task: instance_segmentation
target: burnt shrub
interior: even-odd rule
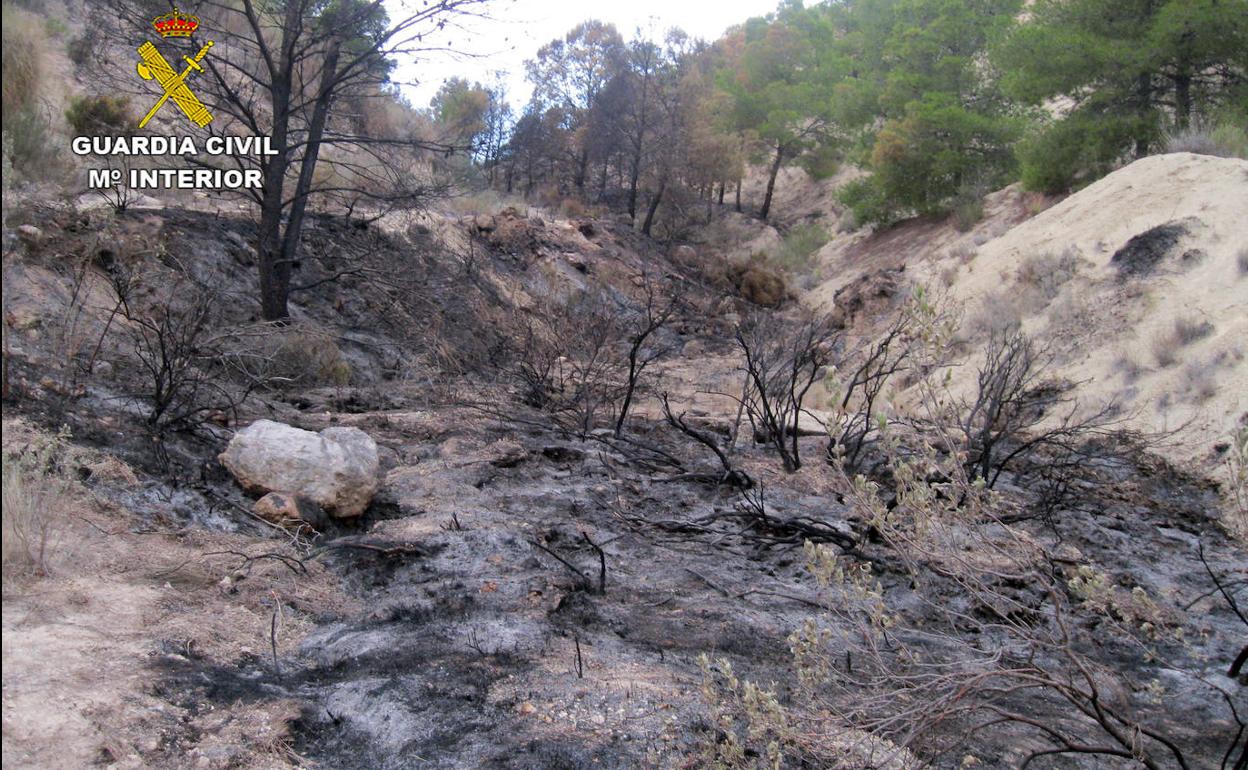
[[[1181,222],[1171,222],[1150,229],[1133,237],[1111,257],[1111,264],[1115,266],[1121,279],[1146,276],[1152,273],[1163,259],[1172,251],[1182,237],[1188,234],[1188,228]]]

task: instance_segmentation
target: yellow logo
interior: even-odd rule
[[[188,65],[184,71],[177,73],[151,42],[144,42],[137,50],[142,60],[137,65],[137,73],[144,80],[156,80],[163,90],[163,94],[140,122],[138,128],[143,128],[170,97],[190,121],[202,128],[214,118],[185,82],[193,71],[204,72],[200,62],[206,57],[214,42],[208,41],[194,57],[183,56]],[[190,38],[199,26],[200,22],[196,16],[182,13],[175,8],[171,13],[155,18],[152,24],[162,38]]]

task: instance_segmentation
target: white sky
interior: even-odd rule
[[[533,57],[541,46],[565,33],[580,22],[591,18],[613,23],[627,40],[637,28],[652,29],[658,37],[671,27],[679,27],[694,37],[715,40],[729,27],[775,10],[779,0],[620,0],[613,2],[598,0],[499,0],[483,6],[490,19],[470,20],[463,29],[447,30],[445,37],[455,49],[471,55],[432,54],[421,62],[402,62],[394,78],[403,82],[419,81],[419,85],[403,89],[415,107],[424,107],[446,79],[457,76],[486,83],[494,81],[494,71],[503,71],[509,99],[518,114],[526,104],[532,89],[525,79],[523,62]],[[392,18],[400,17],[403,0],[390,0]]]

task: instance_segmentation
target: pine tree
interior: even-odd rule
[[[729,41],[729,64],[720,76],[721,87],[732,97],[730,121],[734,129],[748,136],[755,147],[766,153],[770,164],[766,191],[758,216],[765,221],[770,214],[776,181],[780,168],[830,137],[829,90],[844,74],[835,57],[830,55],[833,39],[817,13],[803,9],[799,3],[786,3],[774,17],[750,19]]]
[[[1060,115],[1019,147],[1024,183],[1033,188],[1056,193],[1106,172],[1124,156],[1148,154],[1167,125],[1186,127],[1193,118],[1233,102],[1247,118],[1244,84],[1248,68],[1248,0],[1037,0],[1027,19],[1018,24],[993,52],[993,61],[1005,74],[1002,85],[1008,95],[1026,104],[1045,106]]]
[[[832,7],[831,13],[847,56],[856,66],[849,79],[833,90],[833,114],[843,122],[857,120],[867,132],[861,159],[874,175],[847,187],[842,198],[862,221],[888,222],[905,215],[942,213],[962,201],[977,200],[983,192],[1010,179],[1013,172],[1012,144],[1019,134],[1020,122],[998,89],[998,77],[984,57],[989,45],[1006,31],[1022,6],[1021,0],[864,0]]]

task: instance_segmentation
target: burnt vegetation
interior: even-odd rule
[[[989,77],[995,57],[1022,57],[1018,71],[1044,69],[1010,31],[1020,3],[915,3],[943,22],[916,27],[886,3],[788,4],[708,45],[679,32],[625,38],[609,24],[587,21],[542,48],[528,65],[535,98],[516,115],[501,87],[451,79],[423,113],[395,96],[394,59],[434,48],[430,35],[483,13],[483,0],[442,0],[401,10],[366,1],[261,3],[242,0],[197,8],[222,36],[196,86],[222,119],[209,130],[272,135],[278,154],[237,160],[265,177],[242,212],[205,199],[148,211],[119,190],[102,210],[38,203],[10,212],[27,228],[6,253],[6,279],[30,294],[5,310],[5,407],[57,438],[5,437],[5,542],[44,578],[58,561],[49,513],[135,511],[104,526],[85,516],[95,553],[125,538],[145,538],[116,561],[175,542],[192,556],[138,570],[108,562],[109,579],[143,571],[142,593],[201,622],[262,619],[262,629],[154,628],[143,725],[160,740],[133,740],[132,765],[179,766],[193,755],[224,766],[783,768],[1245,768],[1248,764],[1243,535],[1214,514],[1222,493],[1244,511],[1248,432],[1214,453],[1234,489],[1187,476],[1152,454],[1168,436],[1130,431],[1118,405],[1076,401],[1076,383],[1054,380],[1055,348],[997,317],[980,344],[960,338],[958,310],[891,268],[849,285],[831,313],[796,302],[783,270],[809,269],[828,235],[816,223],[789,228],[779,268],[765,253],[726,265],[699,229],[750,205],[767,221],[786,164],[826,177],[855,151],[872,173],[843,192],[859,223],[953,212],[959,226],[973,226],[987,184],[1013,172],[1008,89],[1042,101],[1058,97],[1037,85],[982,83],[899,105],[890,84],[914,82],[913,50],[950,50],[952,81]],[[232,432],[263,418],[311,431],[357,427],[376,440],[378,492],[359,518],[343,519],[289,494],[294,521],[273,522],[229,475],[218,455]],[[1177,122],[1243,79],[1220,46],[1196,47],[1187,36],[1125,86],[1094,77],[1074,90],[1119,123],[1088,163],[1148,147],[1136,120],[1174,108]],[[1172,222],[1131,239],[1111,260],[1122,279],[1147,279],[1192,231]],[[150,3],[110,0],[107,21],[70,46],[74,58],[125,44],[151,19]],[[1051,188],[1087,181],[1085,168],[1051,177],[1035,167],[1044,142],[1086,129],[1079,111],[1034,138],[1023,164]],[[1180,318],[1155,351],[1162,366],[1216,331],[1210,321]],[[125,124],[126,101],[113,96],[75,103],[73,123]],[[1026,281],[1048,300],[1076,268],[1063,257],[1036,261]],[[39,132],[29,93],[5,83],[25,122],[6,122],[6,148]],[[1042,54],[1065,3],[1036,3]],[[1224,6],[1205,2],[1195,37],[1214,37]],[[748,163],[761,164],[762,201],[741,201]],[[232,754],[209,741],[245,743],[257,756]],[[1099,16],[1073,0],[1072,25]],[[120,742],[100,748],[100,765],[118,760]],[[126,466],[77,456],[78,444]],[[272,746],[246,743],[272,727]]]

